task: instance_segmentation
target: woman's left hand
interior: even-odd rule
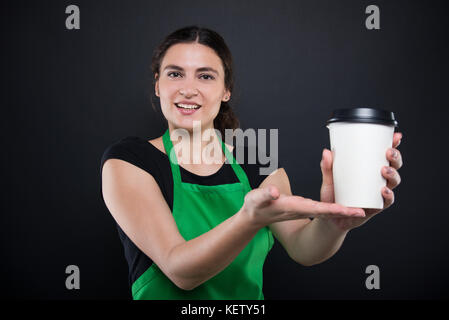
[[[403,134],[399,133],[394,133],[393,140],[393,148],[388,149],[386,157],[391,166],[382,168],[382,175],[387,181],[387,186],[382,189],[382,195],[384,199],[384,205],[383,209],[364,209],[365,211],[366,217],[360,218],[355,217],[341,218],[325,218],[334,224],[341,230],[348,231],[354,228],[359,227],[375,215],[386,209],[394,203],[394,194],[392,190],[400,184],[401,178],[397,170],[402,167],[403,163],[401,153],[396,149],[400,144]],[[323,180],[320,192],[320,198],[322,202],[335,202],[334,195],[333,177],[332,168],[333,160],[332,153],[329,149],[324,149],[320,164],[323,177]]]

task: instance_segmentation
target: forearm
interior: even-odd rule
[[[216,275],[228,266],[238,255],[258,232],[259,228],[253,225],[249,220],[246,214],[241,210],[217,226],[209,231],[172,249],[169,256],[170,271],[174,277],[182,283],[182,287],[188,290],[192,289]]]
[[[343,231],[337,228],[331,221],[315,218],[293,236],[293,240],[289,252],[290,256],[296,261],[302,265],[309,266],[323,262],[333,256],[340,248],[347,234],[347,231]]]

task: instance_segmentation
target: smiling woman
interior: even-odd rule
[[[203,114],[201,121],[203,129],[215,127],[224,136],[226,128],[235,129],[239,127],[239,122],[229,103],[234,86],[234,79],[232,55],[222,37],[217,33],[209,29],[193,26],[178,30],[169,35],[154,52],[151,66],[154,77],[155,95],[160,98],[161,109],[165,117],[169,120],[171,110],[174,106],[185,109],[178,111],[183,115],[193,115],[197,111],[190,111],[192,105],[196,105],[198,109],[204,107],[201,111],[209,115],[205,118]],[[193,120],[199,120],[200,115],[178,120],[190,122],[190,125],[177,123],[184,128],[193,128]],[[161,84],[168,89],[161,93],[159,88]],[[177,96],[172,96],[178,92]]]
[[[129,266],[129,280],[133,299],[262,299],[262,271],[265,258],[273,244],[273,235],[268,227],[253,226],[246,214],[240,213],[246,194],[261,184],[264,178],[259,173],[261,165],[238,164],[235,160],[236,150],[223,142],[216,136],[211,138],[221,155],[221,162],[209,165],[203,164],[193,165],[188,160],[181,163],[179,157],[173,161],[166,156],[174,149],[173,133],[179,129],[192,133],[198,121],[202,133],[210,129],[218,129],[223,137],[226,129],[238,129],[239,123],[229,104],[234,84],[231,53],[221,36],[211,30],[194,26],[181,29],[167,36],[155,51],[152,62],[155,95],[159,98],[162,112],[167,121],[168,128],[164,135],[148,141],[135,137],[127,137],[110,146],[104,153],[102,159],[102,185],[104,201],[115,220],[125,251]],[[210,141],[201,141],[210,145]]]
[[[273,245],[275,236],[293,260],[304,265],[313,265],[329,259],[339,248],[349,230],[362,224],[378,212],[366,212],[360,208],[349,208],[333,203],[332,155],[324,151],[321,163],[323,182],[320,195],[322,202],[292,195],[288,176],[280,165],[271,172],[264,171],[267,177],[260,177],[260,163],[250,165],[235,161],[235,148],[224,143],[214,130],[218,130],[224,137],[225,129],[238,129],[238,121],[228,104],[233,90],[233,77],[231,53],[221,36],[209,29],[193,26],[178,30],[166,37],[153,55],[154,89],[168,126],[164,134],[154,139],[148,140],[137,137],[127,137],[111,145],[104,153],[101,162],[102,192],[105,203],[116,222],[129,266],[129,280],[133,299],[263,299],[263,268],[265,259]],[[197,163],[191,159],[202,159],[202,151],[211,146],[217,161]],[[399,184],[399,177],[394,170],[394,176],[385,176],[392,189]],[[393,195],[392,191],[384,194],[385,208],[392,204]],[[179,158],[174,149],[189,150],[192,145],[192,152]],[[388,158],[395,170],[400,167],[399,157]],[[187,138],[177,142],[180,131]],[[195,139],[196,132],[207,139]],[[395,136],[393,149],[401,138]]]

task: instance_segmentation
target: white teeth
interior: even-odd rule
[[[175,104],[179,107],[187,109],[197,109],[201,106],[196,105],[180,104]]]

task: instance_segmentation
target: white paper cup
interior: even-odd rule
[[[387,157],[387,150],[392,147],[394,130],[397,124],[393,113],[384,110],[368,108],[354,108],[350,109],[339,109],[334,111],[331,118],[326,125],[329,130],[331,150],[333,155],[333,177],[335,202],[348,207],[369,208],[382,209],[384,205],[382,194],[382,188],[386,186],[386,180],[382,175],[381,171],[384,166],[390,166]]]

